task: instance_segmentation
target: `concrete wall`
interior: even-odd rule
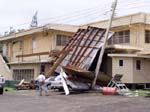
[[[146,29],[150,30],[150,14],[141,13],[137,13],[137,14],[130,15],[122,17],[120,17],[113,19],[112,24],[111,32],[112,31],[116,32],[126,30],[130,30],[130,43],[128,44],[123,44],[125,45],[129,45],[137,47],[140,47],[144,49],[142,50],[149,51],[150,45],[150,44],[145,43],[145,29]],[[107,28],[108,24],[108,20],[103,20],[105,21],[101,21],[93,23],[92,23],[85,25],[81,26],[81,28],[85,28],[90,25],[91,26],[93,26],[103,28]]]
[[[114,76],[116,74],[123,74],[123,76],[122,81],[126,83],[133,83],[133,59],[131,58],[122,58],[112,57],[112,76]],[[119,60],[123,60],[123,66],[120,67],[119,64]]]
[[[0,52],[0,74],[4,76],[6,80],[11,80],[12,79],[10,70],[4,60]]]
[[[138,58],[134,58],[133,61],[133,83],[150,83],[150,59],[144,59]],[[136,60],[141,60],[141,70],[137,70],[136,67]]]
[[[112,28],[112,31],[117,32],[126,30],[130,30],[130,43],[124,43],[119,45],[130,45],[136,47],[143,49],[141,50],[149,51],[150,45],[150,43],[145,43],[145,30],[148,29],[150,30],[150,25],[139,24],[135,24],[135,25],[124,26],[120,27]]]
[[[11,65],[11,73],[12,74],[14,69],[34,69],[34,79],[39,75],[41,71],[40,72],[41,68],[41,65],[40,63],[36,63],[38,64],[15,64]],[[44,62],[42,65],[46,66],[45,67],[45,75],[48,75],[46,74],[48,70],[49,70],[52,65],[47,63],[44,64]],[[13,75],[11,75],[11,80],[12,78],[12,76]]]
[[[131,45],[134,46],[141,48],[143,49],[141,50],[148,51],[149,51],[150,45],[150,43],[145,43],[145,30],[150,30],[150,25],[140,24],[136,25],[134,25],[130,26],[131,38],[130,37],[131,43]]]
[[[54,33],[53,31],[52,43],[52,47],[53,45],[52,50],[60,50],[65,46],[57,46],[56,43],[56,35],[58,34],[72,36],[73,34],[74,33],[65,32],[55,31]]]
[[[116,74],[123,74],[123,76],[122,81],[126,83],[150,83],[150,59],[138,58],[133,58],[127,57],[129,58],[125,57],[127,58],[123,57],[112,57],[112,75],[114,76]],[[136,67],[136,60],[141,60],[141,70],[137,70]],[[124,66],[120,67],[119,66],[119,61],[120,59],[124,61]]]
[[[50,30],[49,32],[48,30],[48,35],[43,35],[43,32],[35,33],[30,35],[22,36],[22,37],[11,40],[2,41],[4,42],[2,43],[6,43],[7,47],[7,54],[6,54],[9,61],[9,63],[17,62],[18,64],[11,64],[11,68],[10,77],[9,79],[12,79],[12,75],[13,69],[34,69],[34,79],[40,72],[41,68],[41,64],[34,64],[34,62],[39,62],[40,62],[39,57],[40,56],[34,56],[19,58],[19,61],[16,57],[17,55],[28,54],[44,52],[49,52],[56,49],[60,50],[65,46],[56,46],[56,34],[61,34],[70,36],[74,33],[58,31]],[[50,60],[52,58],[48,56],[50,55],[41,55],[40,57],[41,61],[45,60],[46,61]],[[51,65],[52,64],[44,64],[45,66],[45,74],[50,69]],[[34,37],[36,42],[35,47],[36,48],[32,49],[32,38]],[[19,65],[18,61],[21,62],[29,62],[31,63],[29,64],[20,64]],[[20,41],[22,41],[22,49],[20,49]],[[32,63],[33,61],[33,64],[30,64]],[[42,61],[41,63],[43,64]]]
[[[109,56],[107,59],[107,73],[106,74],[110,76],[112,76],[112,60]]]
[[[65,46],[56,46],[56,34],[61,34],[70,36],[74,33],[67,32],[57,31],[53,31],[53,30],[48,32],[48,35],[44,36],[43,33],[43,32],[38,33],[34,34],[21,37],[16,39],[6,41],[2,42],[7,44],[7,56],[10,62],[17,62],[18,60],[18,58],[16,58],[17,55],[28,54],[44,52],[50,52],[52,50],[60,50]],[[39,61],[39,57],[40,56],[32,56],[28,57],[23,57],[23,61],[35,61],[35,60]],[[35,39],[35,47],[36,48],[32,49],[32,40],[33,36]],[[45,56],[41,56],[40,58],[44,60],[49,59],[49,56],[47,55],[43,55]],[[24,48],[20,49],[20,45],[19,41],[22,41],[22,45],[23,47]],[[20,57],[20,61],[22,60]]]
[[[13,74],[13,70],[16,69],[34,69],[34,78],[36,78],[40,72],[40,65],[38,64],[19,64],[21,65],[17,64],[15,65],[11,65],[11,74]]]
[[[112,22],[112,27],[115,28],[113,27],[127,26],[133,24],[139,24],[140,23],[145,24],[149,24],[150,22],[150,14],[142,13],[137,13],[135,14],[129,15],[121,17],[114,18]],[[103,28],[107,28],[108,24],[108,20],[102,20],[104,21],[100,21],[91,23],[81,26],[81,28],[84,28],[90,25],[91,26],[99,27]]]

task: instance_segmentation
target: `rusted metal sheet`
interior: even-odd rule
[[[89,26],[87,29],[79,29],[70,40],[63,49],[60,54],[60,57],[57,59],[61,58],[62,60],[61,56],[63,56],[63,53],[67,51],[69,51],[63,60],[60,61],[62,62],[57,63],[57,69],[55,71],[59,73],[60,71],[60,67],[63,66],[70,66],[74,68],[82,69],[87,70],[89,69],[93,61],[96,56],[97,52],[100,50],[103,45],[104,35],[106,31],[105,29],[98,28]],[[112,34],[111,32],[108,38],[109,38],[113,35]],[[54,63],[55,69],[56,67]],[[50,72],[48,73],[53,73],[51,72]],[[54,71],[53,69],[52,71]]]
[[[64,59],[67,55],[73,48],[74,44],[75,46],[78,41],[78,38],[83,34],[84,30],[85,29],[80,29],[73,35],[72,39],[70,39],[68,43],[66,45],[62,50],[60,53],[60,55],[54,64],[47,72],[47,76],[53,75],[52,74]]]
[[[61,66],[69,66],[76,67],[86,70],[88,70],[94,59],[97,53],[103,45],[104,35],[106,31],[107,30],[99,28],[93,27],[89,27],[83,31],[82,34],[81,33],[78,37],[78,40],[75,40],[73,37],[71,40],[77,43],[73,45],[72,44],[72,49],[73,48],[68,54],[63,61],[62,60]],[[110,33],[109,38],[112,36],[112,33]],[[59,71],[59,67],[58,66],[57,71]]]

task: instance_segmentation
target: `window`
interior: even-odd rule
[[[19,51],[21,51],[23,47],[23,41],[19,41]]]
[[[119,60],[119,66],[123,66],[123,60]]]
[[[145,43],[150,43],[150,30],[145,30]]]
[[[7,54],[7,44],[5,42],[2,47],[2,52],[3,56],[6,56]]]
[[[58,46],[62,46],[67,45],[65,44],[69,41],[70,37],[71,36],[61,35],[56,35],[56,45]]]
[[[25,81],[30,81],[34,79],[34,69],[14,69],[13,72],[13,79],[15,80],[19,80],[19,81],[23,79],[25,79]]]
[[[136,70],[141,70],[141,60],[136,60]]]
[[[45,65],[41,64],[41,70],[39,71],[44,72],[45,72]]]
[[[112,36],[113,37],[108,40],[108,45],[116,44],[129,43],[130,39],[130,30],[126,30],[124,31],[117,32]]]
[[[32,49],[35,49],[36,47],[36,38],[34,36],[32,39]]]

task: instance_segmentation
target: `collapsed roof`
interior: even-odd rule
[[[106,31],[106,29],[103,29],[95,27],[90,27],[90,26],[86,29],[79,29],[70,40],[66,45],[61,52],[59,57],[56,61],[54,65],[52,66],[48,72],[49,76],[50,75],[55,71],[59,73],[60,72],[60,68],[61,66],[65,66],[69,67],[74,68],[77,70],[88,70],[90,67],[93,61],[96,56],[96,55],[101,48],[104,44],[104,35]],[[110,38],[113,34],[111,31],[108,38]]]

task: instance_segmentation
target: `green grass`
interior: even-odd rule
[[[14,91],[14,88],[9,87],[5,87],[4,90],[7,91]]]
[[[143,96],[143,97],[147,96],[147,92],[149,92],[150,94],[150,90],[143,90],[139,89],[141,90],[131,90],[131,92],[135,95],[139,94],[137,95],[139,96]]]

